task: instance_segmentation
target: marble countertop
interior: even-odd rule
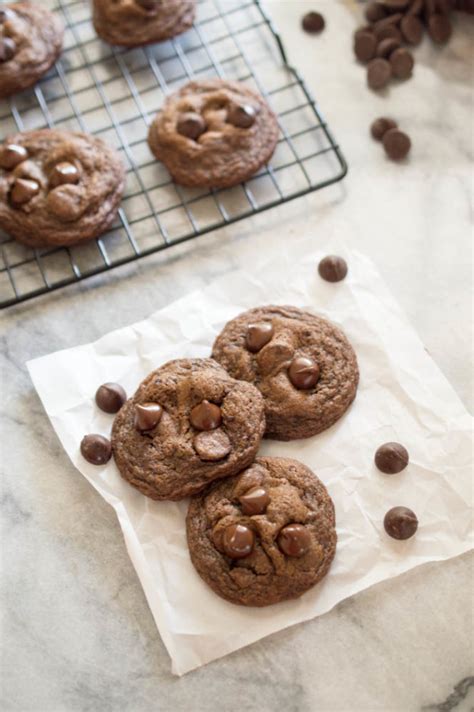
[[[4,471],[1,503],[3,584],[1,708],[18,712],[72,712],[213,710],[270,712],[277,708],[297,712],[409,712],[416,710],[473,710],[474,702],[471,597],[473,579],[472,554],[423,567],[361,593],[320,618],[275,635],[178,680],[170,674],[170,662],[125,549],[115,515],[73,467],[57,441],[27,374],[25,362],[33,357],[95,339],[111,328],[129,324],[232,268],[245,265],[241,244],[274,251],[288,239],[297,245],[300,232],[312,230],[319,243],[333,235],[372,257],[432,356],[468,408],[472,410],[471,349],[471,267],[470,194],[472,186],[472,19],[459,16],[452,42],[440,51],[426,42],[416,52],[415,78],[378,96],[367,91],[363,69],[352,60],[350,33],[357,21],[355,5],[331,0],[270,0],[266,4],[280,30],[291,58],[307,79],[348,159],[351,171],[343,183],[182,246],[10,310],[2,315],[2,456]],[[413,149],[407,165],[391,164],[367,133],[372,118],[392,114],[412,136]],[[302,35],[298,22],[304,11],[319,8],[327,16],[327,30],[317,38]]]

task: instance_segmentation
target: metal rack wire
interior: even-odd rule
[[[324,187],[343,178],[347,171],[345,159],[297,71],[289,65],[280,39],[258,0],[199,0],[196,25],[184,35],[146,48],[123,50],[106,45],[97,38],[91,23],[89,3],[82,0],[44,0],[44,4],[62,15],[66,27],[64,52],[52,71],[32,89],[0,103],[0,140],[17,130],[50,127],[84,131],[99,136],[119,150],[127,167],[127,187],[115,226],[100,238],[73,248],[29,249],[0,232],[0,307],[7,307],[164,249]],[[225,190],[189,189],[174,184],[164,166],[154,159],[147,145],[147,129],[166,96],[191,78],[219,77],[244,81],[264,95],[278,116],[282,136],[270,163],[244,184]]]

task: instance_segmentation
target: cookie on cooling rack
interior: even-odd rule
[[[249,606],[263,606],[298,597],[317,583],[326,575],[335,554],[336,540],[334,505],[324,485],[308,467],[294,460],[280,457],[261,457],[250,467],[239,475],[219,482],[191,501],[187,517],[187,538],[192,562],[201,577],[220,596],[234,603]]]
[[[211,359],[182,359],[169,362],[151,373],[141,384],[133,397],[127,401],[117,414],[112,428],[112,445],[115,461],[122,477],[144,494],[156,500],[178,500],[200,491],[215,479],[234,475],[253,461],[265,429],[263,398],[253,385],[233,379],[221,366]]]
[[[235,378],[255,384],[265,399],[266,437],[281,440],[289,440],[310,437],[330,427],[342,416],[355,398],[359,376],[356,357],[352,347],[343,332],[328,320],[291,306],[266,306],[247,311],[228,322],[214,343],[212,356]]]
[[[34,85],[42,75],[46,73],[56,60],[62,50],[63,38],[63,26],[58,16],[41,7],[40,3],[20,2],[0,5],[0,98],[8,97]]]
[[[140,46],[169,39],[188,30],[193,24],[195,13],[195,0],[93,0],[93,22],[96,32],[102,39],[111,44],[131,47]]]
[[[87,134],[56,130],[45,129],[18,133],[7,138],[0,148],[0,227],[17,240],[32,247],[50,246],[65,246],[89,240],[103,233],[114,221],[122,195],[125,181],[125,169],[117,152],[100,140]]]
[[[278,138],[279,130],[276,117],[264,99],[242,83],[215,79],[209,79],[189,83],[168,98],[150,128],[148,141],[152,151],[156,157],[164,163],[175,181],[183,185],[215,188],[232,186],[248,179],[264,164],[269,160],[274,151]]]

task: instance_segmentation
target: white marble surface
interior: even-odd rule
[[[111,328],[131,323],[234,266],[244,266],[252,250],[273,249],[291,239],[297,248],[299,232],[311,226],[318,242],[333,234],[371,255],[433,356],[468,408],[472,408],[471,351],[471,269],[470,194],[472,186],[472,20],[458,19],[454,40],[441,52],[426,44],[418,50],[415,78],[389,90],[386,97],[373,96],[365,87],[363,70],[351,60],[350,32],[356,22],[354,6],[333,0],[275,1],[267,2],[291,56],[316,94],[351,166],[345,183],[180,247],[2,314],[2,457],[4,469],[1,505],[2,547],[1,708],[17,712],[226,710],[271,712],[278,707],[294,712],[452,710],[464,712],[474,707],[472,631],[472,554],[440,564],[429,565],[360,594],[319,619],[271,637],[181,679],[171,677],[169,661],[126,552],[113,513],[77,473],[58,444],[30,382],[24,364],[29,358],[96,338]],[[392,165],[367,135],[370,120],[381,113],[394,115],[411,133],[414,147],[408,165]],[[304,37],[297,26],[302,12],[320,6],[329,25],[319,38]]]

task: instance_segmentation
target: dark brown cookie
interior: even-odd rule
[[[63,41],[63,27],[59,17],[42,7],[40,3],[20,2],[0,6],[0,98],[8,97],[32,86],[48,71],[61,53]]]
[[[348,340],[340,329],[325,319],[291,306],[268,306],[250,310],[238,316],[227,324],[214,343],[212,356],[235,378],[255,384],[265,399],[266,437],[282,440],[310,437],[328,428],[340,418],[355,398],[359,376],[356,356]]]
[[[102,39],[111,44],[133,47],[166,40],[184,32],[192,26],[195,15],[196,0],[93,0],[93,22],[96,32]]]
[[[263,399],[257,389],[251,384],[234,380],[221,366],[211,359],[183,359],[169,362],[153,372],[144,380],[133,397],[122,407],[115,419],[112,432],[112,444],[115,460],[122,476],[145,495],[158,500],[178,500],[200,491],[215,479],[234,475],[253,461],[259,446],[265,428]]]
[[[297,598],[321,580],[327,573],[335,554],[336,540],[334,505],[324,485],[309,468],[295,460],[277,457],[262,457],[238,476],[217,483],[204,493],[192,499],[187,516],[187,539],[192,562],[201,577],[220,596],[234,603],[247,606],[265,606],[289,599]]]
[[[214,79],[190,82],[176,93],[170,96],[150,127],[149,144],[154,156],[163,161],[176,182],[188,186],[217,187],[228,187],[246,180],[268,161],[276,146],[279,130],[276,117],[263,98],[241,83]]]
[[[70,245],[91,239],[103,233],[114,221],[124,188],[125,170],[118,154],[99,139],[86,134],[46,129],[35,131],[23,132],[10,136],[0,147],[0,227],[19,241],[32,247]]]

